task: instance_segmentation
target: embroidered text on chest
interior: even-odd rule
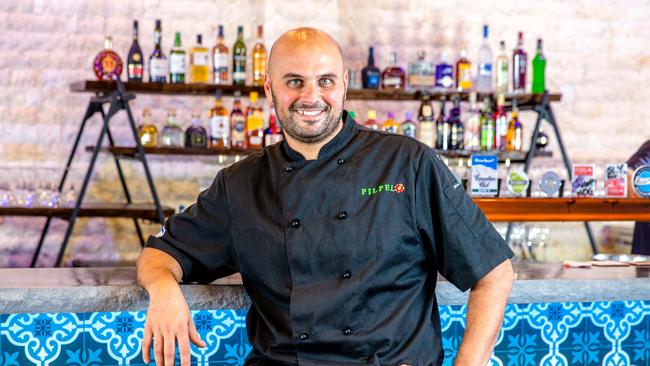
[[[405,186],[401,182],[397,184],[382,184],[375,187],[371,187],[361,188],[361,196],[371,196],[380,193],[384,192],[388,192],[401,193],[405,191]]]

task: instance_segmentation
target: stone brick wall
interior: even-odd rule
[[[624,161],[650,134],[650,110],[643,105],[650,97],[650,57],[646,35],[650,33],[650,2],[642,0],[513,1],[421,0],[400,1],[360,0],[269,1],[259,0],[116,1],[84,0],[10,0],[0,2],[0,165],[4,172],[2,179],[16,179],[20,167],[62,167],[90,96],[69,93],[70,82],[93,78],[90,64],[107,33],[113,36],[115,49],[124,57],[131,43],[130,28],[133,18],[140,20],[140,42],[145,53],[151,52],[154,19],[162,18],[164,47],[168,53],[174,31],[181,30],[185,47],[193,43],[195,33],[202,33],[211,45],[218,24],[225,24],[227,44],[234,43],[236,25],[244,25],[246,45],[253,46],[255,25],[264,23],[267,48],[283,31],[298,26],[315,26],[331,33],[341,44],[347,63],[352,69],[364,66],[368,45],[376,45],[378,65],[385,65],[390,51],[396,50],[401,64],[414,59],[420,49],[436,59],[443,49],[454,55],[464,46],[474,59],[480,42],[482,23],[491,25],[491,44],[495,53],[499,39],[505,39],[510,50],[520,29],[525,32],[525,46],[532,58],[536,36],[544,38],[549,90],[563,93],[563,101],[553,106],[572,160],[578,162]],[[128,261],[136,259],[140,247],[129,220],[114,219],[79,220],[66,259]],[[162,201],[169,206],[187,205],[226,162],[208,158],[151,157],[151,164]],[[44,220],[39,218],[0,218],[0,266],[27,266]],[[191,109],[208,110],[212,98],[139,96],[131,105],[138,117],[145,106],[153,109],[155,121],[161,126],[166,108],[178,108],[181,123],[188,124]],[[553,224],[549,258],[585,258],[590,251],[580,224]],[[87,200],[123,199],[112,159],[101,155]],[[348,102],[347,107],[363,116],[370,107],[382,112],[416,110],[416,102]],[[138,201],[149,200],[140,165],[125,161],[128,178]],[[66,224],[56,221],[47,242],[42,265],[47,265],[52,261]],[[112,128],[118,142],[128,143],[130,139],[124,117],[119,115]],[[80,183],[89,154],[81,153],[75,163],[72,180]],[[82,145],[94,143],[98,129],[98,119],[93,121]],[[525,128],[530,129],[535,115],[523,114]],[[559,167],[559,159],[555,158],[536,164]],[[145,226],[146,233],[157,232],[156,225]],[[557,151],[554,137],[550,148]],[[629,222],[614,225],[629,227]],[[602,225],[595,225],[597,235]]]

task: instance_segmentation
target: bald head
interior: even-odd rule
[[[328,34],[318,29],[307,27],[302,27],[287,31],[276,40],[271,49],[268,64],[268,72],[272,76],[277,69],[276,65],[286,62],[287,58],[295,57],[298,54],[311,54],[312,56],[321,55],[327,55],[331,61],[338,63],[332,66],[338,69],[337,71],[343,72],[343,57],[339,44]]]

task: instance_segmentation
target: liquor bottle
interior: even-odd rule
[[[545,74],[546,60],[542,48],[542,39],[537,38],[537,49],[536,54],[532,62],[532,70],[533,74],[532,79],[532,93],[544,93],[545,89]]]
[[[497,105],[496,110],[494,115],[495,127],[495,139],[494,148],[497,150],[506,150],[507,144],[507,136],[508,124],[507,115],[505,109],[505,95],[500,93],[497,98]]]
[[[376,122],[377,115],[375,110],[368,110],[367,115],[368,120],[364,123],[364,126],[372,130],[379,130],[379,125],[377,121]]]
[[[471,64],[467,57],[467,53],[465,49],[462,49],[460,55],[460,57],[456,63],[455,71],[456,73],[456,88],[460,91],[467,91],[471,89],[472,85]]]
[[[243,112],[241,106],[240,93],[239,91],[235,91],[233,106],[230,116],[231,143],[231,147],[241,149],[246,148],[246,116]]]
[[[264,132],[264,146],[268,146],[276,143],[282,141],[284,137],[282,131],[277,122],[277,119],[274,110],[274,108],[270,108],[269,126]]]
[[[465,125],[465,139],[464,148],[467,150],[475,151],[480,149],[480,124],[481,112],[478,107],[477,100],[477,92],[469,92],[469,109],[467,114],[468,116],[467,121]]]
[[[417,59],[415,62],[409,63],[408,70],[408,84],[411,89],[418,89],[425,90],[435,86],[435,66],[432,62],[425,59],[426,51],[418,51],[417,55]]]
[[[262,86],[264,82],[264,77],[266,73],[267,69],[267,52],[263,42],[263,26],[258,24],[257,33],[257,41],[254,47],[253,52],[253,58],[252,62],[253,68],[253,86]]]
[[[199,112],[192,112],[192,118],[191,125],[187,129],[185,135],[185,146],[192,148],[208,148],[208,141],[207,132],[203,125],[201,121]]]
[[[182,84],[185,83],[186,69],[186,51],[182,48],[181,37],[181,32],[175,32],[174,46],[171,51],[169,57],[169,78],[170,83],[178,83]]]
[[[460,97],[456,94],[453,98],[453,106],[450,112],[450,119],[449,117],[451,131],[450,136],[450,141],[449,148],[452,150],[464,150],[464,125],[461,119]]]
[[[446,101],[443,99],[441,99],[441,106],[440,113],[435,123],[436,127],[436,149],[441,150],[450,150],[451,132],[451,127],[449,118],[446,115],[445,109]]]
[[[483,25],[483,41],[478,51],[476,85],[476,91],[483,93],[488,93],[492,91],[492,69],[493,56],[491,48],[488,41],[489,31],[488,25]]]
[[[421,104],[419,108],[418,118],[419,124],[419,140],[430,147],[435,147],[435,126],[433,112],[433,108],[430,101],[430,96],[425,92]]]
[[[485,97],[483,105],[482,115],[480,121],[480,146],[481,150],[487,150],[489,151],[494,149],[494,130],[495,130],[493,117],[490,105],[489,97]]]
[[[521,151],[523,147],[523,136],[522,125],[518,118],[518,112],[516,99],[513,98],[512,104],[513,102],[511,117],[508,127],[507,138],[507,151]]]
[[[402,122],[401,127],[401,133],[406,136],[416,139],[418,138],[418,127],[415,121],[413,121],[413,113],[409,111],[410,112],[406,112],[405,116],[405,120]]]
[[[154,49],[151,54],[149,60],[149,82],[161,83],[165,83],[168,69],[167,59],[162,50],[161,45],[161,37],[162,33],[161,28],[161,20],[157,19],[155,23],[154,38]]]
[[[250,103],[246,115],[246,140],[248,148],[255,149],[259,149],[263,148],[264,140],[264,130],[263,126],[264,122],[263,117],[263,109],[258,104],[258,99],[259,95],[258,92],[250,92],[249,97]]]
[[[369,50],[368,62],[366,66],[362,70],[362,84],[363,88],[368,89],[379,89],[380,85],[380,70],[375,66],[374,61],[374,47],[370,47]]]
[[[138,21],[134,19],[133,24],[133,41],[128,54],[127,61],[127,73],[128,81],[133,82],[139,82],[143,81],[144,65],[143,55],[138,41]]]
[[[238,85],[242,86],[246,84],[246,47],[243,38],[243,26],[238,26],[237,39],[233,46],[233,72],[232,76],[233,80],[233,85]]]
[[[144,108],[142,114],[141,122],[138,128],[138,133],[141,145],[145,147],[154,147],[158,146],[158,131],[155,125],[151,121],[151,112],[148,108]]]
[[[223,105],[221,89],[217,89],[215,95],[215,105],[210,111],[209,129],[210,145],[211,148],[226,149],[230,147],[230,124],[228,111]]]
[[[436,70],[435,72],[436,76],[435,87],[441,89],[451,89],[454,85],[454,67],[449,62],[449,55],[447,51],[443,51],[439,62],[436,66]]]
[[[520,93],[525,92],[526,88],[527,62],[527,54],[524,49],[523,40],[523,32],[518,32],[518,37],[517,48],[513,52],[512,70],[513,84],[513,92]]]
[[[112,50],[112,37],[108,36],[104,40],[104,49],[98,53],[94,60],[93,67],[96,77],[100,80],[112,80],[115,78],[119,79],[122,71],[123,64],[119,55]]]
[[[406,76],[405,72],[403,68],[397,65],[397,53],[392,51],[390,58],[390,63],[388,67],[382,72],[382,89],[405,89],[406,85]]]
[[[229,78],[228,68],[229,62],[229,50],[225,43],[223,25],[219,25],[219,28],[216,45],[212,48],[213,58],[213,83],[220,85],[224,85],[228,84]]]
[[[208,83],[210,78],[210,62],[209,49],[203,45],[203,38],[201,34],[197,34],[196,39],[196,44],[190,51],[189,64],[189,83]]]
[[[380,127],[381,131],[397,134],[400,132],[400,125],[399,123],[395,121],[395,117],[393,112],[388,112],[386,121],[383,122]]]
[[[548,145],[549,141],[548,135],[544,132],[543,128],[543,124],[540,124],[540,127],[538,132],[538,136],[535,143],[536,151],[545,152]]]
[[[163,129],[161,135],[160,140],[161,138],[160,144],[161,146],[170,147],[183,147],[184,143],[184,135],[181,127],[177,124],[176,119],[176,111],[173,109],[169,109],[167,113],[167,118]]]
[[[501,40],[499,46],[499,54],[496,59],[495,81],[497,93],[506,93],[508,92],[509,68],[509,59],[506,53],[506,48],[505,41]]]

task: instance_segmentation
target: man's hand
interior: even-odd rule
[[[150,290],[150,301],[144,331],[144,337],[142,347],[142,356],[145,363],[151,362],[150,353],[151,342],[153,336],[155,363],[160,366],[174,366],[175,350],[175,343],[178,343],[181,365],[190,366],[190,341],[199,347],[206,347],[205,343],[201,339],[196,329],[188,307],[179,286],[175,285]]]
[[[142,346],[142,356],[145,363],[151,362],[150,353],[151,344],[153,336],[155,362],[159,366],[174,366],[175,345],[178,341],[181,365],[190,366],[190,341],[199,347],[205,347],[205,343],[200,338],[193,322],[190,312],[179,285],[182,274],[182,269],[176,260],[164,252],[153,248],[145,248],[138,259],[137,266],[137,274],[139,283],[149,293],[150,301],[144,331],[144,336]]]

